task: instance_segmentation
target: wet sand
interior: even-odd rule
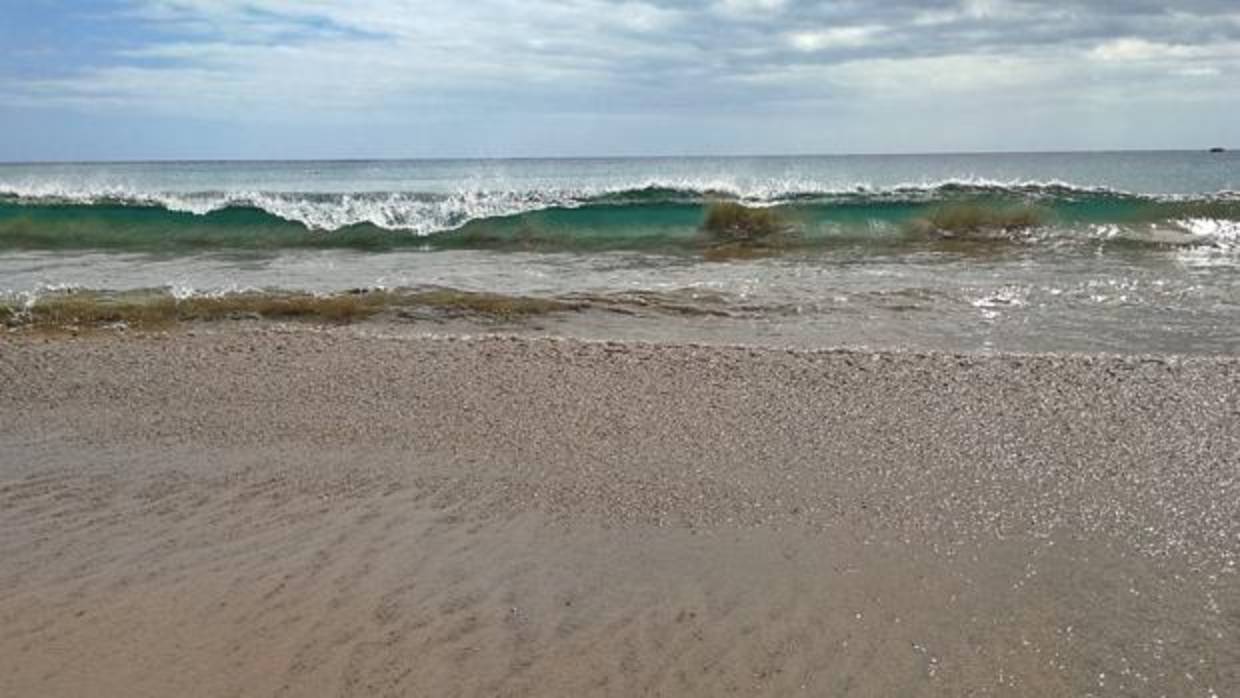
[[[462,340],[368,336],[359,330],[242,329],[167,335],[0,338],[0,696],[216,696],[1233,695],[1240,689],[1240,364],[1234,359],[809,352],[503,339]]]

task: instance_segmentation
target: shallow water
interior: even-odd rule
[[[966,350],[1234,353],[1240,343],[1240,158],[1231,153],[1168,152],[787,158],[0,165],[0,293],[24,301],[54,289],[165,289],[180,296],[256,289],[329,293],[358,288],[439,287],[525,296],[623,299],[626,312],[599,310],[553,315],[514,329],[580,336],[801,346],[864,346]],[[706,209],[720,199],[773,209],[791,232],[775,244],[734,252],[702,230]],[[1020,209],[1036,221],[1017,230],[940,230],[933,223],[961,210],[991,217]]]

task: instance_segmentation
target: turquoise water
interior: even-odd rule
[[[1240,300],[1240,156],[1234,153],[1111,153],[567,160],[52,164],[0,164],[0,295],[28,298],[51,289],[167,288],[183,294],[249,289],[336,291],[361,287],[432,286],[545,296],[637,294],[655,300],[647,313],[553,318],[542,330],[550,333],[810,346],[857,345],[960,349],[1236,352]],[[781,225],[779,243],[738,255],[702,226],[710,206],[725,201],[771,210]],[[1022,225],[976,230],[950,227],[963,210],[994,221],[1017,212]],[[667,310],[687,303],[708,312],[687,317]]]
[[[0,249],[96,249],[190,253],[209,250],[352,249],[379,251],[406,249],[531,248],[581,250],[624,249],[686,249],[710,244],[703,234],[704,211],[715,202],[731,201],[775,211],[796,234],[793,246],[807,248],[852,245],[888,246],[926,242],[922,224],[944,208],[967,206],[1000,212],[1019,207],[1030,209],[1039,221],[1022,239],[1077,243],[1221,245],[1232,244],[1240,212],[1240,198],[1230,194],[1157,196],[1056,185],[948,184],[852,192],[781,192],[758,199],[720,190],[624,189],[602,194],[547,195],[547,202],[513,194],[505,205],[488,204],[473,212],[449,196],[418,193],[225,195],[220,193],[173,195],[0,196]]]

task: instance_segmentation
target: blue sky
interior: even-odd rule
[[[951,0],[872,2],[799,2],[795,0],[625,0],[482,0],[446,2],[395,0],[10,0],[0,7],[0,160],[198,158],[474,157],[674,154],[892,152],[1202,147],[1240,143],[1240,4],[1232,0],[1185,2],[1021,2],[1017,0]]]

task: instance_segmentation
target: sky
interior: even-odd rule
[[[1236,0],[1023,2],[1016,0],[801,2],[797,0],[451,0],[0,0],[0,160],[444,157],[935,152],[1240,147],[1240,3]]]

